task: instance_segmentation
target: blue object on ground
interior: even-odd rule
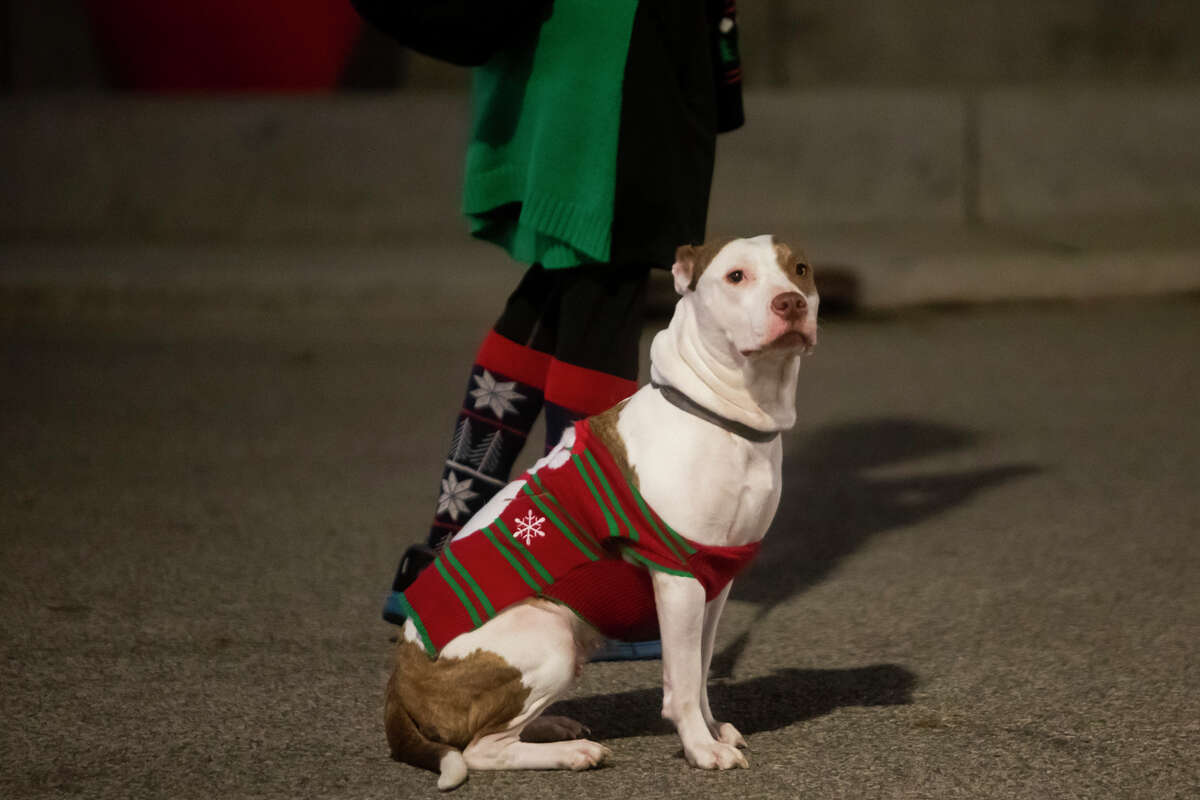
[[[403,625],[407,617],[407,606],[400,592],[392,591],[385,602],[382,616],[387,622],[398,625]]]
[[[590,660],[597,661],[655,660],[662,658],[662,648],[660,640],[653,640],[637,642],[627,642],[615,640],[606,640],[603,646]]]

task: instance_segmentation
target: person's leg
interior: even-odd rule
[[[537,265],[530,269],[506,305],[504,312],[481,344],[472,369],[443,470],[435,515],[427,542],[434,549],[455,533],[491,496],[508,482],[509,474],[543,405],[543,394],[551,359],[547,351],[553,346],[552,325],[547,325],[547,309],[553,306],[555,278]]]
[[[565,429],[577,419],[601,412],[633,393],[637,387],[640,336],[644,320],[645,293],[649,270],[647,266],[621,266],[610,264],[598,264],[570,269],[563,277],[558,302],[557,339],[545,382],[546,451],[554,446]]]
[[[637,387],[640,336],[643,328],[648,267],[605,264],[578,268],[564,281],[559,302],[559,320],[557,343],[547,376],[545,391],[547,435],[546,448],[551,448],[574,420],[601,412],[633,393]],[[592,660],[652,659],[661,657],[661,643],[657,641],[641,642],[606,641]]]
[[[479,350],[443,474],[437,510],[427,546],[410,547],[400,564],[383,617],[400,625],[404,618],[400,594],[433,559],[437,547],[456,532],[506,483],[508,474],[544,399],[547,431],[546,450],[550,450],[573,420],[603,411],[635,391],[648,268],[602,264],[561,270],[531,269]],[[639,653],[635,657],[658,657],[656,652]]]
[[[512,467],[543,404],[543,392],[555,342],[554,329],[557,312],[557,277],[537,265],[530,268],[507,302],[504,310],[476,354],[441,476],[434,518],[425,545],[410,546],[400,561],[384,613],[384,618],[399,625],[405,618],[395,601],[421,570],[431,562],[438,548],[467,522],[473,514],[506,484]]]

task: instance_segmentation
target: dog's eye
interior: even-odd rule
[[[739,269],[740,270],[733,270],[726,275],[726,280],[733,284],[741,283],[745,276],[743,271]]]
[[[802,263],[798,263],[796,267],[796,272],[799,277],[803,277],[807,275],[808,271],[808,265]]]

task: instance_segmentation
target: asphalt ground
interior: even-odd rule
[[[737,585],[721,631],[712,696],[717,713],[747,734],[751,769],[715,775],[688,768],[672,730],[657,716],[661,694],[658,662],[593,664],[560,710],[585,722],[616,754],[611,766],[586,773],[473,773],[459,797],[1192,798],[1200,794],[1200,363],[1200,299],[1177,299],[1080,305],[1020,305],[826,321],[816,356],[802,370],[799,425],[786,440],[785,497],[759,563]],[[500,298],[472,296],[453,307],[418,293],[369,308],[190,307],[185,303],[4,303],[0,311],[0,797],[385,798],[435,796],[433,775],[389,761],[380,718],[392,630],[378,615],[397,557],[425,529],[468,362]]]

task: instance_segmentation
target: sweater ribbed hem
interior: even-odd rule
[[[472,235],[503,246],[514,259],[527,263],[539,263],[548,268],[576,266],[583,263],[607,261],[611,250],[611,209],[600,211],[582,208],[578,204],[543,191],[526,194],[523,169],[515,165],[501,165],[492,169],[471,174],[464,188],[463,212],[471,219]],[[488,213],[513,203],[521,205],[515,230],[496,229],[487,218]]]

